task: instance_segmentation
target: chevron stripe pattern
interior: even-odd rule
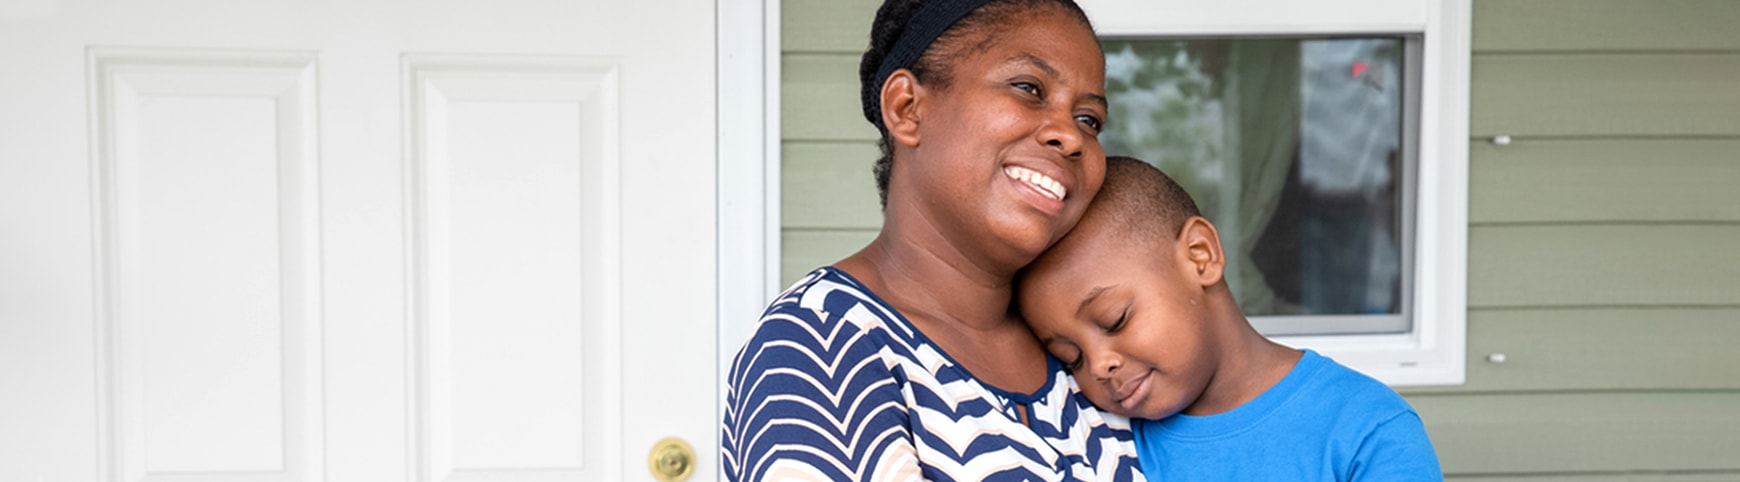
[[[756,332],[732,363],[721,442],[724,471],[730,481],[803,480],[852,481],[1030,481],[1142,481],[1127,420],[1094,409],[1058,361],[1050,360],[1051,382],[1034,394],[1009,393],[980,383],[865,287],[840,270],[827,267],[816,270],[782,294],[765,311]],[[1031,423],[1021,424],[1017,406],[1027,407]]]

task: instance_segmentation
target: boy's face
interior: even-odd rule
[[[1089,401],[1105,410],[1125,416],[1158,419],[1180,412],[1198,398],[1211,378],[1215,344],[1207,327],[1204,292],[1195,267],[1174,240],[1135,242],[1101,228],[1083,224],[1025,272],[1019,290],[1019,306],[1026,321],[1050,353],[1068,366]]]

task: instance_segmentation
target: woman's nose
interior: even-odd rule
[[[1085,138],[1084,134],[1076,124],[1073,113],[1068,108],[1053,108],[1047,111],[1046,120],[1038,133],[1039,141],[1050,147],[1058,149],[1064,157],[1073,159],[1080,156]]]

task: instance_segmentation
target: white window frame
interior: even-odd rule
[[[1414,236],[1413,331],[1401,334],[1294,336],[1270,336],[1274,340],[1294,347],[1309,348],[1393,386],[1462,384],[1465,380],[1469,71],[1471,0],[1079,0],[1101,36],[1112,37],[1309,35],[1348,34],[1421,35],[1423,46]]]

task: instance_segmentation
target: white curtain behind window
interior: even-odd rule
[[[1272,313],[1292,311],[1277,305],[1277,298],[1264,275],[1251,260],[1258,241],[1276,212],[1299,143],[1300,81],[1300,46],[1297,41],[1275,40],[1236,43],[1231,60],[1229,79],[1235,79],[1228,96],[1237,100],[1230,122],[1239,141],[1235,151],[1239,182],[1235,233],[1223,243],[1229,258],[1228,283],[1246,313]]]

